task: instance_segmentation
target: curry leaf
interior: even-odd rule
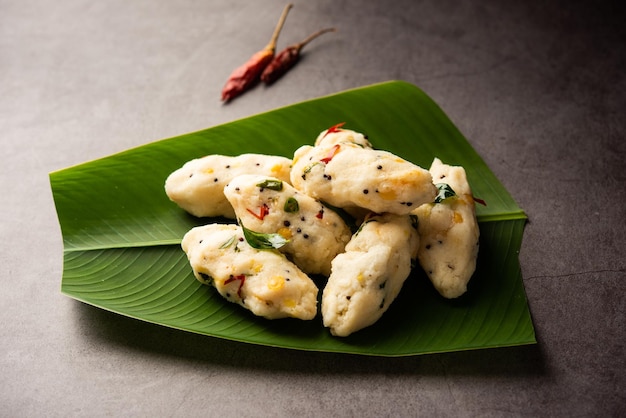
[[[438,193],[434,201],[434,203],[440,203],[446,199],[450,197],[456,196],[456,195],[455,191],[451,188],[451,186],[445,183],[439,183],[435,185],[438,190]]]
[[[278,249],[287,244],[289,241],[277,233],[260,233],[249,229],[245,227],[243,223],[242,224],[240,220],[240,225],[242,228],[244,236],[249,245],[256,249]]]

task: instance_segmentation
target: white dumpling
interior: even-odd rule
[[[364,148],[373,148],[366,136],[361,133],[352,130],[340,128],[344,125],[342,123],[321,132],[316,139],[314,145],[317,146],[325,146],[346,143],[350,143],[358,145]]]
[[[182,239],[182,247],[187,255],[195,276],[202,283],[214,286],[226,300],[240,305],[256,315],[271,319],[290,317],[306,320],[316,317],[318,288],[312,280],[282,254],[273,250],[261,250],[253,248],[245,241],[243,231],[239,226],[230,224],[210,224],[191,229]]]
[[[439,159],[435,158],[430,169],[434,183],[447,183],[457,195],[448,198],[439,203],[430,203],[422,205],[413,212],[418,218],[420,245],[418,252],[418,258],[419,262],[437,291],[446,298],[457,298],[466,292],[468,283],[475,271],[479,245],[479,229],[475,211],[475,204],[465,171],[462,167],[443,164]]]
[[[350,229],[339,215],[316,200],[296,190],[290,185],[275,178],[261,175],[243,175],[235,178],[225,187],[224,194],[234,209],[238,220],[248,229],[262,233],[277,233],[290,242],[280,248],[292,261],[308,274],[330,274],[331,259],[343,251],[351,236]]]
[[[340,208],[360,207],[378,213],[408,214],[421,204],[432,201],[436,195],[436,189],[432,182],[431,174],[426,170],[391,153],[362,147],[353,143],[338,143],[333,145],[307,146],[300,147],[295,153],[291,173],[291,185],[306,194]]]
[[[235,177],[242,174],[262,174],[275,177],[288,182],[291,164],[291,160],[284,157],[259,154],[243,154],[236,156],[210,155],[189,161],[177,170],[170,174],[165,183],[165,190],[168,197],[186,211],[191,214],[198,217],[214,217],[221,216],[234,219],[235,213],[223,194],[224,187]]]
[[[332,261],[332,271],[322,295],[321,309],[324,326],[328,327],[333,335],[344,337],[375,323],[387,310],[399,293],[411,270],[411,261],[417,250],[419,239],[410,215],[398,215],[386,214],[368,217],[346,247],[346,252],[339,255]]]

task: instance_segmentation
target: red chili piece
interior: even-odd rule
[[[326,134],[325,132],[324,137],[329,134],[332,133],[340,132],[342,127],[345,125],[345,122],[341,122],[327,129]]]
[[[242,274],[242,275],[235,276],[231,275],[224,283],[226,285],[235,281],[238,280],[240,281],[237,293],[240,299],[241,297],[241,290],[245,282],[246,276]]]
[[[246,209],[247,211],[258,219],[262,221],[263,221],[265,216],[269,214],[269,208],[267,204],[263,204],[260,208],[260,210],[259,214],[258,214],[253,211],[249,209]]]
[[[263,71],[261,75],[261,79],[264,83],[269,84],[273,83],[293,67],[299,60],[301,51],[304,46],[317,37],[328,32],[335,31],[335,28],[327,28],[316,32],[310,35],[300,43],[293,44],[287,47],[276,55],[268,66]]]
[[[277,40],[288,13],[293,4],[288,4],[284,9],[276,26],[270,42],[261,50],[257,52],[245,63],[233,71],[229,77],[222,91],[221,96],[222,101],[227,101],[231,100],[244,92],[259,80],[261,74],[266,67],[271,63],[275,53]]]
[[[477,198],[473,196],[472,197],[475,202],[480,204],[484,206],[487,206],[486,202],[484,200]]]
[[[340,145],[338,144],[337,144],[333,146],[328,155],[324,158],[323,157],[320,161],[326,164],[330,162],[334,156],[338,153],[340,149]]]

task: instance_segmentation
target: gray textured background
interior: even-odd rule
[[[623,11],[612,2],[552,1],[404,1],[344,0],[296,1],[280,40],[283,46],[329,24],[340,30],[310,44],[300,65],[271,88],[259,87],[224,107],[218,95],[231,70],[266,43],[284,1],[136,0],[81,1],[0,0],[0,132],[1,138],[0,273],[0,416],[531,416],[624,416],[626,409],[625,319],[626,261],[626,162],[626,49]],[[61,295],[62,243],[48,181],[49,172],[164,138],[186,133],[307,99],[390,79],[402,79],[418,85],[439,103],[530,217],[519,258],[539,344],[531,346],[392,359],[309,353],[252,346],[183,333],[98,310]]]

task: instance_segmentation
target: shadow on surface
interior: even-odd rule
[[[541,376],[547,373],[543,354],[540,345],[530,345],[401,357],[379,357],[359,355],[296,350],[255,345],[201,335],[144,322],[107,311],[79,302],[75,302],[76,321],[81,328],[80,334],[91,344],[98,346],[105,345],[143,352],[147,354],[182,359],[203,364],[218,364],[224,367],[325,375],[330,374],[380,374],[442,376],[446,375],[461,376]]]

